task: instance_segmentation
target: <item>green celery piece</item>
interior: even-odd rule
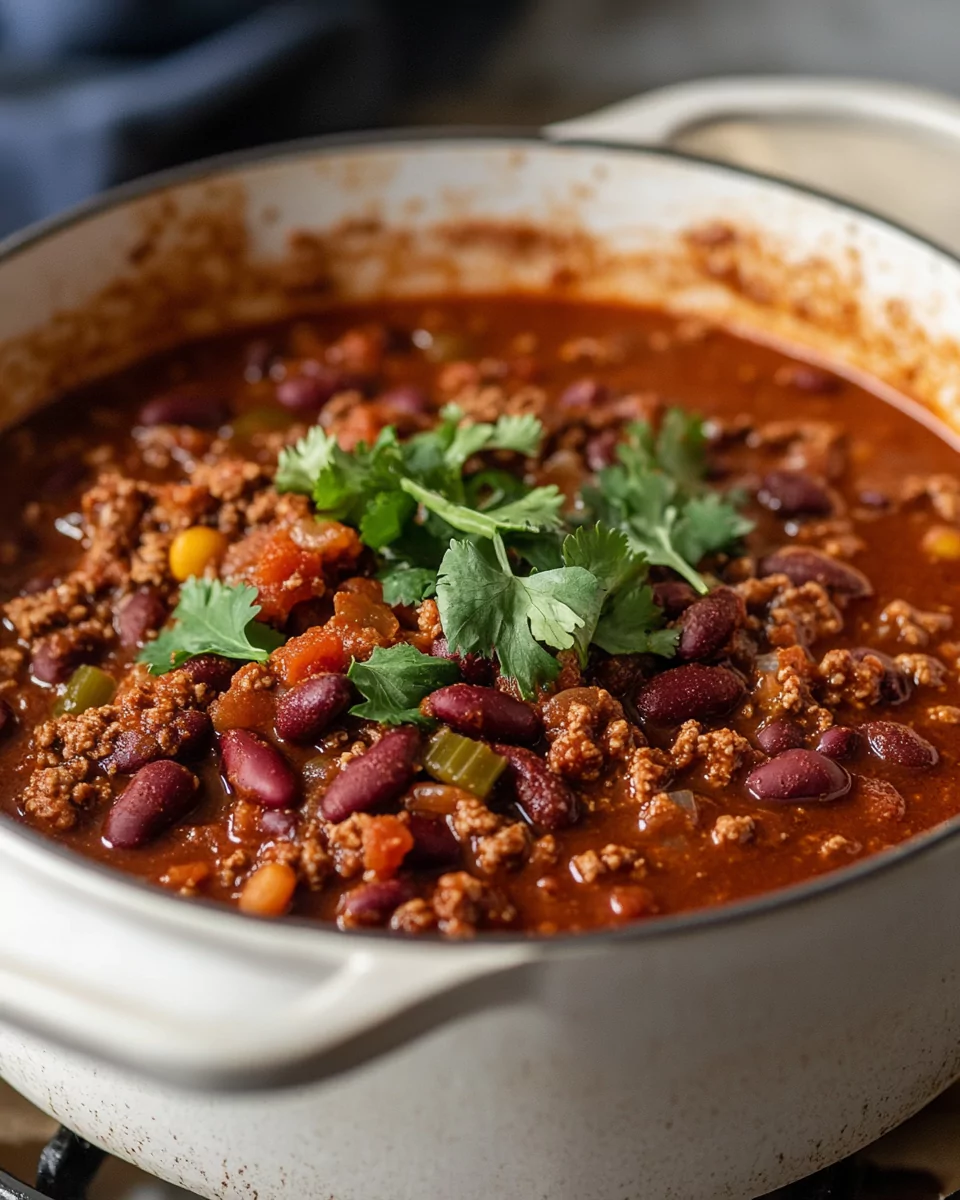
[[[486,798],[507,764],[506,759],[496,753],[484,743],[458,734],[444,726],[429,739],[424,760],[424,766],[428,773],[441,782],[462,788],[482,799]]]
[[[100,707],[109,703],[115,694],[117,686],[116,680],[106,672],[94,666],[82,665],[75,669],[66,685],[65,691],[55,704],[53,710],[54,715],[78,714],[92,708]]]

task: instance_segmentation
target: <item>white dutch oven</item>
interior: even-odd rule
[[[0,1074],[43,1109],[106,1149],[205,1196],[396,1200],[517,1198],[555,1200],[744,1200],[853,1151],[917,1109],[960,1073],[960,823],[872,861],[754,902],[579,939],[489,939],[463,945],[339,933],[291,922],[268,923],[168,896],[72,858],[26,830],[3,822],[0,836]],[[329,142],[215,164],[124,192],[7,247],[0,266],[0,387],[8,419],[42,401],[57,388],[181,337],[354,295],[519,288],[649,300],[794,343],[856,371],[868,369],[953,420],[960,381],[960,265],[946,254],[878,219],[767,179],[660,151],[559,143],[561,135],[621,135],[630,123],[617,114],[548,139],[443,137]]]

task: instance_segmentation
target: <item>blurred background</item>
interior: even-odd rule
[[[953,0],[632,0],[0,0],[0,233],[6,233],[127,178],[216,152],[339,129],[429,122],[535,125],[671,82],[716,74],[797,72],[897,79],[950,90],[955,84],[960,8]]]

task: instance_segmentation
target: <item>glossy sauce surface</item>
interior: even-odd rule
[[[957,477],[957,453],[928,427],[862,388],[725,333],[626,308],[495,298],[403,304],[347,313],[186,348],[60,402],[0,442],[0,494],[8,519],[1,547],[4,600],[63,579],[84,554],[80,498],[105,469],[154,484],[191,479],[197,462],[231,455],[271,465],[280,440],[303,420],[277,403],[277,389],[306,362],[335,363],[349,331],[381,330],[372,364],[353,346],[365,398],[322,410],[347,443],[389,422],[379,399],[397,387],[415,386],[428,396],[430,413],[467,386],[489,385],[493,404],[528,387],[541,395],[531,403],[549,431],[544,457],[526,467],[535,483],[554,482],[573,493],[596,463],[609,460],[623,418],[654,417],[669,404],[702,414],[712,422],[711,472],[717,486],[743,488],[755,526],[742,553],[711,564],[716,580],[740,588],[764,555],[793,542],[825,551],[867,575],[873,595],[836,601],[843,628],[805,647],[815,664],[829,651],[871,646],[887,655],[929,655],[928,683],[912,686],[904,703],[824,703],[825,677],[813,689],[835,724],[856,727],[878,719],[911,726],[938,751],[937,765],[920,770],[876,757],[865,740],[844,766],[854,781],[843,797],[826,803],[774,803],[752,796],[745,779],[766,760],[756,735],[766,720],[799,718],[807,748],[820,740],[808,706],[786,714],[769,706],[755,661],[771,654],[766,611],[754,610],[753,650],[713,656],[712,664],[733,663],[747,682],[743,700],[729,717],[706,719],[701,730],[730,729],[750,743],[728,783],[711,780],[707,757],[674,771],[664,788],[675,798],[666,806],[639,795],[628,759],[606,760],[599,778],[570,780],[586,809],[579,823],[546,836],[534,829],[525,855],[478,870],[475,841],[465,838],[461,867],[498,894],[496,902],[476,902],[454,934],[505,927],[544,933],[601,926],[730,901],[809,878],[888,848],[960,812],[956,722],[960,720],[960,636],[952,626],[960,589],[960,558],[931,552],[933,531],[955,529],[951,483],[927,490],[924,480]],[[48,831],[75,850],[165,886],[234,903],[267,847],[299,838],[317,800],[313,790],[283,837],[259,808],[227,793],[218,756],[210,749],[196,765],[200,799],[184,820],[139,849],[115,849],[103,844],[104,798],[82,807],[72,828]],[[25,820],[23,790],[36,762],[30,751],[33,729],[47,718],[62,686],[29,682],[29,655],[10,664],[3,694],[12,711],[0,757],[0,803],[10,818]],[[636,710],[639,684],[676,663],[633,664],[633,674],[596,658],[573,685],[607,689],[652,748],[672,749],[680,722],[643,721]],[[184,385],[224,399],[229,414],[218,433],[177,426],[135,427],[144,402]],[[774,470],[799,471],[818,480],[833,497],[830,514],[789,519],[756,499],[762,477]],[[311,888],[302,859],[290,854],[298,880],[292,911],[334,921],[360,876],[327,869],[321,887]],[[566,388],[586,378],[606,391],[579,419],[559,418]],[[328,740],[298,746],[267,733],[296,771],[333,753]],[[107,639],[88,658],[119,679],[137,653]],[[402,866],[409,895],[430,902],[440,870]],[[580,857],[610,847],[630,850],[633,861],[590,863]],[[506,794],[490,806],[516,820],[513,798]],[[26,646],[9,627],[2,637],[6,651]],[[360,738],[361,722],[347,716],[337,726]],[[115,774],[108,787],[116,797],[129,780]],[[405,614],[401,624],[416,630],[416,615]]]

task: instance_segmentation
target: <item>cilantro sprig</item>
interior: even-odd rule
[[[704,556],[732,545],[751,528],[731,499],[707,490],[703,421],[674,408],[656,428],[645,422],[630,426],[616,463],[599,473],[596,487],[583,489],[584,506],[576,518],[591,522],[573,530],[561,512],[565,500],[556,487],[531,487],[515,474],[487,461],[471,472],[469,464],[490,450],[535,457],[543,441],[543,428],[535,416],[504,416],[494,423],[470,422],[457,407],[449,405],[434,428],[401,442],[392,426],[383,430],[371,447],[362,444],[349,453],[319,427],[281,455],[275,486],[311,495],[318,513],[353,524],[365,544],[378,552],[385,600],[391,604],[415,604],[435,594],[444,634],[455,652],[498,656],[502,672],[515,678],[524,697],[559,674],[557,650],[574,650],[584,665],[592,644],[611,654],[650,653],[670,657],[676,650],[677,631],[666,629],[647,577],[650,564],[670,567],[704,593],[709,587],[696,568]],[[447,669],[408,646],[397,646],[351,668],[350,674],[367,699],[355,712],[384,722],[418,720],[418,703]]]
[[[462,653],[497,654],[503,672],[516,680],[523,696],[533,696],[538,685],[556,678],[560,668],[557,659],[541,647],[540,642],[559,650],[574,647],[576,632],[584,626],[595,606],[599,582],[589,571],[575,566],[517,576],[513,573],[502,538],[496,533],[488,547],[468,541],[452,541],[441,565],[437,583],[437,602],[448,645]]]
[[[388,648],[376,647],[367,662],[353,661],[348,671],[348,677],[365,698],[365,702],[350,709],[352,715],[383,724],[415,724],[430,728],[434,723],[419,712],[419,704],[424,697],[439,688],[458,681],[460,668],[453,661],[424,654],[409,644],[399,644]]]
[[[628,428],[628,440],[618,447],[618,463],[599,472],[596,487],[584,489],[584,501],[591,514],[626,534],[631,550],[644,555],[649,563],[672,568],[700,592],[705,594],[710,587],[695,567],[708,554],[728,547],[749,532],[753,524],[739,513],[731,499],[705,489],[705,438],[702,419],[678,409],[670,409],[656,434],[648,423],[635,423]]]
[[[194,577],[186,580],[181,589],[179,601],[173,613],[173,624],[161,631],[156,639],[144,645],[137,660],[146,664],[151,674],[160,675],[179,667],[187,660],[198,655],[211,653],[238,660],[265,662],[272,651],[283,643],[283,636],[256,618],[260,611],[255,588],[245,585],[230,586],[218,580]]]

